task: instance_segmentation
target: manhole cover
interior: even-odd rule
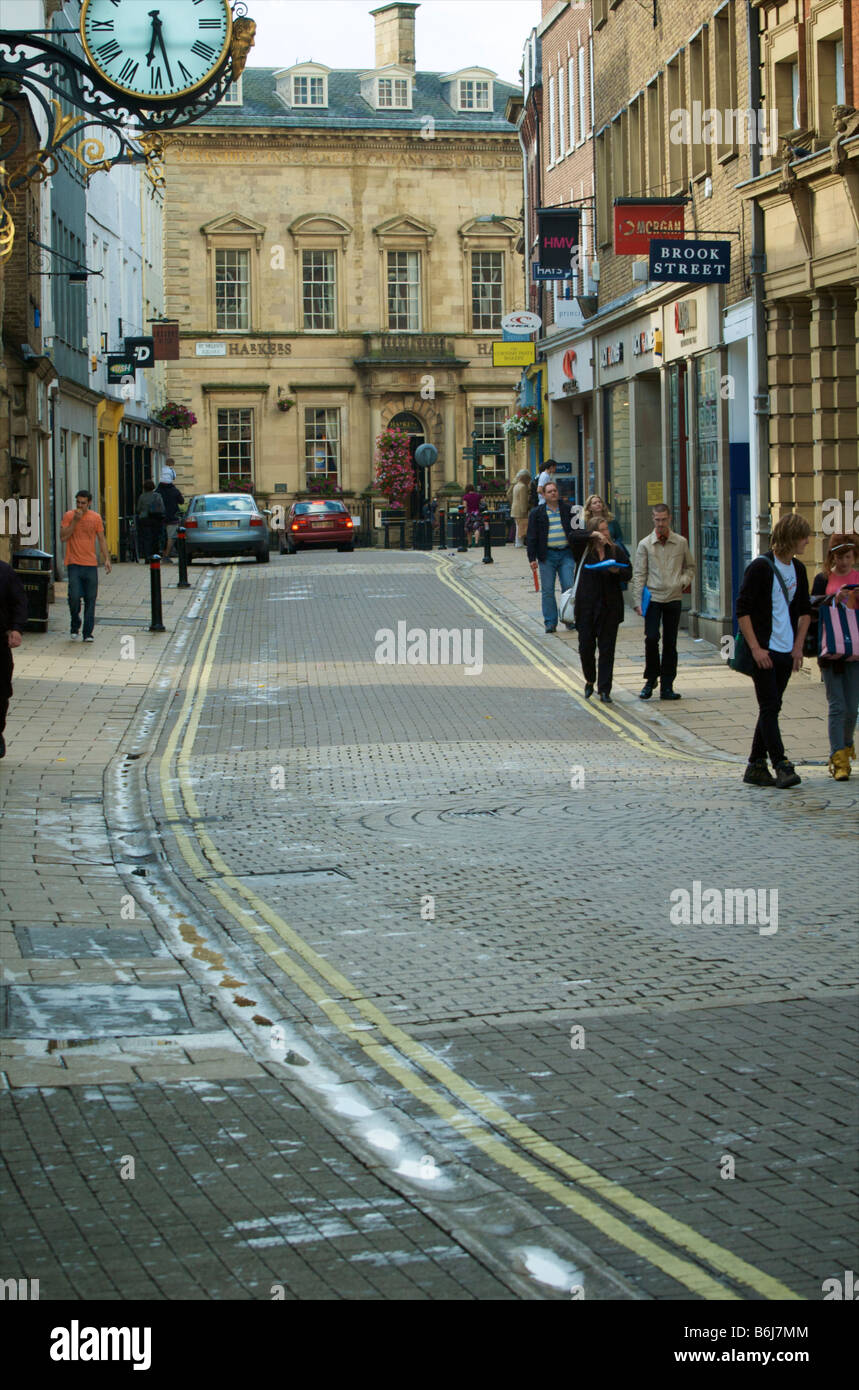
[[[24,1038],[63,1038],[159,1035],[193,1031],[195,1026],[189,1016],[180,991],[176,986],[77,985],[68,984],[60,986],[8,986],[0,989],[0,1035]]]
[[[17,927],[14,932],[24,958],[71,959],[80,957],[104,959],[123,959],[129,957],[166,957],[169,953],[159,940],[153,947],[140,929],[102,929],[82,927],[59,927]]]

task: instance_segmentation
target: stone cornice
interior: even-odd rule
[[[219,392],[247,392],[264,393],[270,390],[270,383],[264,382],[253,382],[247,383],[240,380],[205,382],[200,384],[200,388],[204,394]]]

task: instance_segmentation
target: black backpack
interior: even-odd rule
[[[529,507],[532,509],[538,505],[539,501],[538,486],[536,477],[531,478],[529,493]]]

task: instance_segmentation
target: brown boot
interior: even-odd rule
[[[845,781],[849,779],[851,770],[849,748],[847,747],[838,750],[829,757],[829,771],[836,781]]]

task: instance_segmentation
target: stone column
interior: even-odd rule
[[[456,430],[455,426],[456,412],[456,387],[448,392],[444,398],[444,483],[451,483],[456,481],[456,467],[457,463],[456,448]]]
[[[806,486],[808,508],[815,507],[814,526],[819,533],[822,520],[822,503],[830,498],[840,500],[843,512],[847,490],[856,491],[857,426],[857,348],[855,336],[856,290],[834,287],[829,291],[813,295],[811,299],[810,351],[812,404],[814,412],[813,473]],[[843,529],[852,529],[852,508],[850,516],[842,515]]]
[[[373,483],[375,465],[374,460],[376,444],[376,440],[382,429],[381,416],[381,394],[377,392],[372,392],[369,397],[370,410],[369,415],[370,434],[369,447],[369,481]]]
[[[767,349],[770,396],[769,443],[770,463],[770,500],[773,511],[773,523],[786,512],[810,505],[810,485],[814,465],[811,375],[811,301],[806,299],[776,301],[767,305]],[[763,507],[768,499],[761,499]]]

